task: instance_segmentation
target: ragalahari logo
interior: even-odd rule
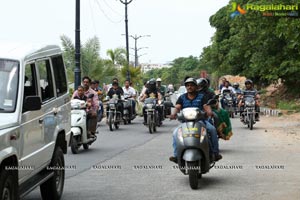
[[[243,9],[243,7],[242,9],[240,5],[235,2],[232,2],[232,8],[231,12],[232,12],[230,16],[232,18],[233,18],[238,15],[242,15],[246,14],[246,10]]]

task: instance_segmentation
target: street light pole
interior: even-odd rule
[[[132,37],[135,41],[135,50],[134,48],[135,54],[135,67],[139,66],[138,65],[138,56],[137,52],[140,48],[141,49],[140,47],[138,50],[137,45],[137,40],[140,38],[145,37],[149,37],[152,35],[141,35],[137,36],[137,35],[134,36],[130,35],[130,37]]]
[[[127,0],[124,1],[122,0],[119,1],[125,5],[125,26],[126,42],[126,51],[127,67],[127,79],[130,80],[129,65],[129,49],[128,34],[128,21],[127,6],[129,4],[133,1],[131,0],[127,1]]]
[[[81,80],[81,76],[80,61],[80,0],[76,0],[76,12],[75,16],[76,20],[75,25],[75,62],[74,77],[75,86],[74,84],[74,90],[76,90],[80,84]]]

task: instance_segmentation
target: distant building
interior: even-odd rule
[[[140,66],[141,64],[141,69],[143,73],[145,73],[151,70],[155,69],[168,68],[172,67],[173,66],[169,64],[171,63],[161,64],[145,63],[141,63]]]

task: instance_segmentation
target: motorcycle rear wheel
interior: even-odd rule
[[[87,144],[83,144],[83,148],[86,150],[90,149],[89,148],[89,145]]]

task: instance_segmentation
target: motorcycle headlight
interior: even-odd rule
[[[247,106],[255,106],[255,102],[253,101],[246,101],[245,104]]]
[[[177,133],[177,137],[182,144],[183,142],[183,135],[182,128],[178,128]]]
[[[154,104],[146,104],[146,108],[148,109],[152,109],[154,106]]]
[[[190,108],[186,108],[182,110],[183,115],[185,119],[189,120],[193,120],[197,118],[198,112],[196,109]]]

